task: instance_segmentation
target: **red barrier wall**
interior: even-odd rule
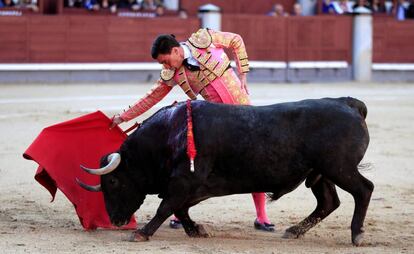
[[[199,28],[199,19],[162,18],[150,19],[139,18],[135,19],[106,16],[66,16],[60,15],[58,16],[34,16],[12,17],[0,17],[0,53],[0,62],[7,63],[46,62],[121,62],[151,61],[150,50],[153,41],[156,36],[163,33],[174,33],[179,40],[183,40]]]
[[[287,31],[286,29],[287,19],[283,18],[276,18],[264,16],[242,15],[223,15],[222,24],[222,31],[229,31],[240,34],[242,36],[245,43],[250,60],[262,60],[287,61]]]
[[[0,17],[0,63],[71,62],[128,62],[151,61],[150,50],[153,39],[160,33],[175,33],[179,40],[184,40],[193,32],[199,28],[199,20],[195,18],[185,20],[174,17],[156,18],[122,18],[110,15],[24,15],[20,17]],[[280,18],[270,17],[259,15],[229,15],[223,15],[222,26],[222,31],[230,31],[241,34],[245,41],[250,59],[266,61],[343,61],[351,62],[352,52],[352,17],[340,16],[294,17]],[[374,44],[373,61],[381,63],[414,63],[414,51],[412,45],[414,38],[414,20],[400,22],[388,17],[374,18]]]
[[[398,21],[390,17],[374,17],[374,28],[373,35],[374,33],[373,44],[373,62],[382,63],[414,63],[414,20]]]
[[[285,61],[346,61],[351,62],[352,53],[351,46],[352,21],[351,17],[326,16],[312,17],[287,17],[283,18],[248,15],[223,15],[222,30],[238,33],[243,37],[248,49],[249,58],[252,60]]]
[[[287,31],[288,29],[288,51],[287,49],[289,61],[346,61],[350,63],[352,60],[352,18],[348,16],[321,16],[317,18],[309,17],[292,17],[288,18]]]

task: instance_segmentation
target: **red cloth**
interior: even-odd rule
[[[187,100],[187,105],[186,103],[187,109],[187,154],[190,160],[190,168],[191,172],[194,172],[194,160],[196,156],[197,152],[195,145],[193,130],[192,111],[191,104],[191,100]]]
[[[28,148],[22,156],[27,159],[36,161],[39,165],[38,169],[35,175],[35,179],[51,193],[53,202],[57,188],[63,192],[64,194],[74,205],[82,226],[87,230],[99,228],[117,228],[112,226],[106,211],[102,192],[90,192],[85,190],[78,185],[75,178],[79,178],[82,181],[93,186],[100,183],[100,177],[86,173],[79,167],[82,165],[91,168],[99,168],[99,163],[102,156],[117,150],[126,138],[126,136],[119,127],[114,128],[110,131],[109,126],[112,121],[101,112],[97,111],[80,117],[45,128]],[[134,216],[132,216],[130,223],[122,228],[136,228],[136,222]]]

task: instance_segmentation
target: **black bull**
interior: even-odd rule
[[[187,234],[192,237],[204,237],[208,235],[202,227],[190,219],[188,209],[207,198],[241,193],[264,192],[272,193],[271,198],[275,200],[298,187],[305,180],[306,187],[310,187],[317,200],[317,207],[307,218],[286,230],[285,237],[296,238],[304,234],[338,207],[340,202],[334,186],[338,186],[352,195],[355,202],[355,209],[351,225],[352,241],[355,245],[360,245],[363,237],[363,224],[374,185],[359,173],[358,166],[364,155],[369,142],[369,136],[365,120],[367,109],[364,103],[356,99],[349,98],[329,98],[277,104],[268,106],[246,106],[217,104],[200,101],[192,101],[193,126],[197,155],[195,162],[195,172],[191,172],[187,153],[187,125],[186,104],[182,103],[163,108],[148,119],[135,132],[130,135],[117,152],[103,158],[101,164],[102,168],[97,171],[85,168],[88,172],[101,175],[101,185],[95,186],[80,185],[90,190],[103,191],[107,211],[113,224],[120,226],[126,223],[132,215],[142,204],[147,194],[158,194],[162,201],[155,215],[148,224],[134,232],[131,239],[137,241],[148,240],[166,219],[174,213],[180,219]]]

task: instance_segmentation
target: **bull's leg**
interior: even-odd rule
[[[188,189],[189,183],[183,178],[176,178],[170,182],[168,189],[168,193],[165,199],[163,199],[158,209],[155,216],[141,229],[134,232],[130,240],[133,241],[145,241],[149,239],[161,225],[164,221],[172,215],[174,211],[176,211],[182,207],[185,203],[188,196]]]
[[[189,207],[185,208],[175,211],[175,214],[180,220],[187,235],[191,237],[209,237],[209,235],[202,225],[197,224],[193,221],[191,219],[188,213]]]
[[[313,193],[317,200],[317,206],[313,212],[306,218],[298,224],[287,229],[283,237],[286,238],[297,238],[305,234],[309,230],[322,220],[339,207],[340,203],[334,184],[324,178],[322,178],[314,184],[311,188]]]
[[[363,225],[369,204],[370,200],[374,187],[373,183],[361,175],[356,168],[346,171],[346,168],[343,172],[351,172],[345,178],[342,174],[342,177],[335,175],[330,176],[330,179],[338,186],[352,195],[354,199],[355,205],[354,213],[353,218],[351,224],[352,237],[352,241],[354,245],[358,246],[362,243],[363,239],[364,230]]]
[[[144,227],[133,232],[133,233],[130,238],[130,241],[145,241],[149,240],[149,237],[153,235],[155,232],[167,218],[173,214],[172,209],[168,201],[167,200],[163,200],[157,210],[156,214]]]

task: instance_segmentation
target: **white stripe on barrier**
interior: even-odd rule
[[[414,71],[414,64],[393,63],[392,63],[375,63],[372,65],[372,69],[374,70],[383,71],[394,71],[392,70],[401,71]]]
[[[147,63],[142,63],[44,63],[22,64],[0,64],[0,71],[145,71],[156,71],[161,70],[161,65],[157,63]],[[285,69],[288,65],[284,62],[258,61],[250,61],[248,65],[252,68],[260,68],[281,69]],[[232,62],[232,67],[236,66],[234,62]]]
[[[157,63],[144,62],[142,63],[44,63],[22,64],[0,64],[0,71],[157,71],[161,70],[161,65]],[[280,61],[250,61],[248,65],[252,68],[263,69],[283,69],[287,68],[296,69],[319,68],[348,68],[348,63],[344,61],[316,61],[298,61],[288,63]],[[414,64],[396,63],[375,63],[371,66],[373,70],[385,70],[414,71]],[[234,62],[232,62],[232,67],[236,66]]]
[[[325,68],[333,68],[331,69],[338,68],[347,68],[349,64],[345,61],[295,61],[293,62],[289,62],[288,64],[288,68],[297,69],[306,69]]]
[[[287,68],[287,63],[282,61],[249,61],[249,66],[250,68],[265,69],[283,69]],[[236,63],[233,61],[231,61],[231,65],[232,67],[236,67]]]
[[[157,63],[46,63],[48,64],[40,63],[36,63],[34,64],[0,64],[0,71],[122,71],[135,70],[139,71],[142,70],[161,70],[161,65]]]

